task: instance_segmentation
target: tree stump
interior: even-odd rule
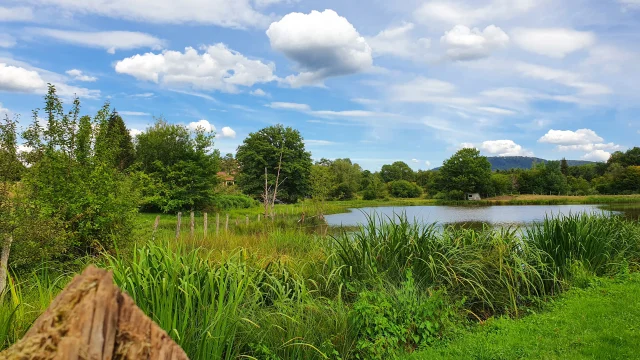
[[[37,359],[42,360],[54,359],[85,360],[131,360],[136,359],[159,360],[188,360],[187,354],[165,332],[139,309],[130,297],[114,285],[111,272],[90,265],[82,274],[75,277],[71,282],[53,301],[47,310],[40,316],[22,339],[0,354],[0,359],[15,360]]]

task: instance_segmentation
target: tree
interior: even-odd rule
[[[625,152],[617,151],[613,153],[607,163],[608,165],[615,164],[619,164],[624,167],[633,166],[640,166],[640,147],[635,147],[630,149]]]
[[[314,164],[311,169],[310,178],[311,195],[313,199],[323,202],[328,198],[334,180],[330,170],[328,166],[318,165],[320,164]]]
[[[116,146],[111,150],[114,151],[113,157],[114,161],[114,165],[119,171],[123,171],[129,168],[135,161],[135,150],[131,135],[120,115],[114,110],[111,114],[108,120],[107,125],[103,133],[98,135],[108,138],[108,142]]]
[[[273,189],[277,188],[277,198],[286,202],[294,202],[308,195],[311,191],[310,176],[312,164],[311,154],[305,150],[303,139],[298,131],[281,125],[276,125],[265,128],[249,135],[237,149],[236,158],[240,166],[240,172],[237,177],[237,184],[244,193],[258,199],[265,193],[265,171],[267,179],[267,185]]]
[[[337,159],[331,162],[329,168],[333,176],[334,180],[334,184],[338,185],[345,184],[351,188],[351,192],[353,193],[357,192],[360,188],[360,183],[362,176],[362,168],[357,164],[352,163],[350,159],[347,158],[343,159]]]
[[[561,163],[557,161],[550,161],[542,165],[540,175],[542,178],[544,189],[545,194],[549,193],[554,194],[566,194],[569,190],[566,177],[562,173]]]
[[[390,165],[383,165],[380,173],[382,178],[386,183],[399,180],[414,181],[414,173],[412,169],[405,163],[401,161],[397,161]]]
[[[404,180],[399,180],[388,183],[391,195],[398,198],[415,198],[419,197],[422,193],[422,189],[417,185],[408,181]]]
[[[25,168],[20,160],[17,148],[17,119],[10,119],[8,115],[5,115],[5,119],[0,121],[0,182],[11,182],[19,180]]]
[[[202,210],[211,205],[214,195],[214,189],[220,180],[216,175],[219,169],[219,155],[216,150],[212,151],[214,135],[201,128],[191,131],[183,125],[170,124],[162,119],[157,119],[155,124],[137,137],[136,151],[138,160],[138,167],[144,174],[136,174],[138,182],[143,191],[143,210],[160,210],[166,212],[172,212],[184,210]]]
[[[561,171],[564,176],[567,176],[569,173],[569,168],[567,160],[564,157],[561,161]]]
[[[466,148],[458,151],[450,158],[446,160],[440,170],[440,182],[439,186],[441,190],[446,192],[457,191],[465,193],[481,193],[486,194],[490,188],[491,176],[491,165],[485,156],[480,156],[480,152],[476,149]]]
[[[238,162],[231,153],[227,153],[221,160],[221,171],[222,171],[228,174],[233,174],[237,173],[239,166]]]

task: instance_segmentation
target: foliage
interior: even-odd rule
[[[217,150],[209,151],[213,145],[214,134],[206,133],[204,129],[200,128],[192,132],[184,126],[175,124],[170,124],[159,118],[155,124],[137,137],[136,149],[137,157],[137,169],[143,173],[135,175],[136,183],[141,190],[143,198],[142,209],[146,211],[153,210],[167,212],[174,212],[182,210],[201,210],[210,205],[214,196],[214,189],[219,180],[216,174],[219,169],[219,156]]]
[[[491,178],[491,166],[486,157],[480,156],[480,152],[476,149],[466,148],[460,150],[450,158],[444,162],[440,172],[440,183],[439,187],[441,191],[449,192],[453,190],[460,191],[467,193],[476,193],[487,194],[489,189]]]
[[[21,174],[24,172],[25,168],[19,158],[17,140],[17,119],[11,119],[6,114],[4,119],[0,120],[0,182],[12,182],[17,181],[21,178]]]
[[[279,170],[281,184],[278,184],[278,199],[287,202],[294,202],[308,195],[310,191],[310,175],[312,164],[310,153],[305,150],[303,139],[298,131],[281,125],[265,128],[250,134],[237,149],[236,158],[240,166],[240,173],[237,178],[237,184],[244,193],[257,199],[264,193],[265,179],[265,168],[268,182],[273,187]],[[281,169],[277,168],[282,158]]]
[[[341,201],[346,200],[352,200],[355,196],[355,192],[353,188],[350,184],[346,183],[340,183],[331,189],[329,194],[329,198],[333,200],[337,200]]]
[[[108,139],[107,142],[115,146],[115,153],[113,156],[114,165],[119,171],[123,171],[129,168],[134,163],[135,157],[135,151],[131,136],[121,116],[114,110],[110,116],[106,128],[107,129],[100,130],[105,132],[98,136],[103,136]]]
[[[396,357],[399,351],[411,352],[415,350],[432,344],[441,337],[446,327],[455,313],[452,308],[444,299],[442,293],[438,292],[427,294],[418,288],[410,271],[406,274],[406,280],[400,284],[399,288],[391,287],[372,290],[365,290],[360,292],[351,312],[350,319],[353,327],[358,330],[356,346],[356,359],[387,359]]]
[[[387,183],[394,181],[403,180],[410,181],[414,181],[415,174],[411,168],[405,163],[401,161],[397,161],[390,165],[383,165],[381,169],[380,174],[384,182]]]
[[[245,195],[225,195],[219,194],[214,197],[211,205],[215,211],[222,211],[234,209],[245,209],[254,207],[258,205],[257,201],[252,198]]]
[[[416,198],[421,196],[423,190],[419,186],[414,183],[409,182],[405,180],[398,180],[392,182],[388,184],[390,194],[395,197],[402,198]]]
[[[328,199],[334,179],[330,170],[328,166],[317,164],[311,166],[310,179],[311,195],[314,200],[324,201]]]

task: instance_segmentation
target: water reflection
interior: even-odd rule
[[[606,213],[616,213],[621,212],[626,214],[628,209],[630,217],[637,219],[640,215],[640,204],[633,208],[623,209],[611,206],[587,205],[521,205],[515,206],[460,207],[446,206],[420,206],[398,207],[374,207],[354,209],[347,213],[324,216],[330,226],[355,226],[365,223],[368,216],[378,216],[394,218],[399,214],[406,214],[407,218],[422,223],[438,223],[446,226],[452,224],[469,228],[481,228],[486,225],[504,227],[517,227],[535,222],[542,221],[545,217],[562,214],[591,213],[597,214]]]

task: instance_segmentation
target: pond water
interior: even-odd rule
[[[627,211],[637,214],[639,206],[620,207],[596,205],[519,205],[515,206],[493,206],[471,207],[449,206],[411,206],[389,207],[372,207],[353,209],[346,213],[324,216],[329,226],[356,226],[367,222],[367,216],[395,217],[395,215],[406,214],[407,219],[427,223],[452,224],[466,224],[472,226],[481,226],[485,224],[496,226],[520,226],[544,220],[545,216],[563,214],[567,215],[586,212],[598,214],[605,213],[616,213],[625,215]]]

